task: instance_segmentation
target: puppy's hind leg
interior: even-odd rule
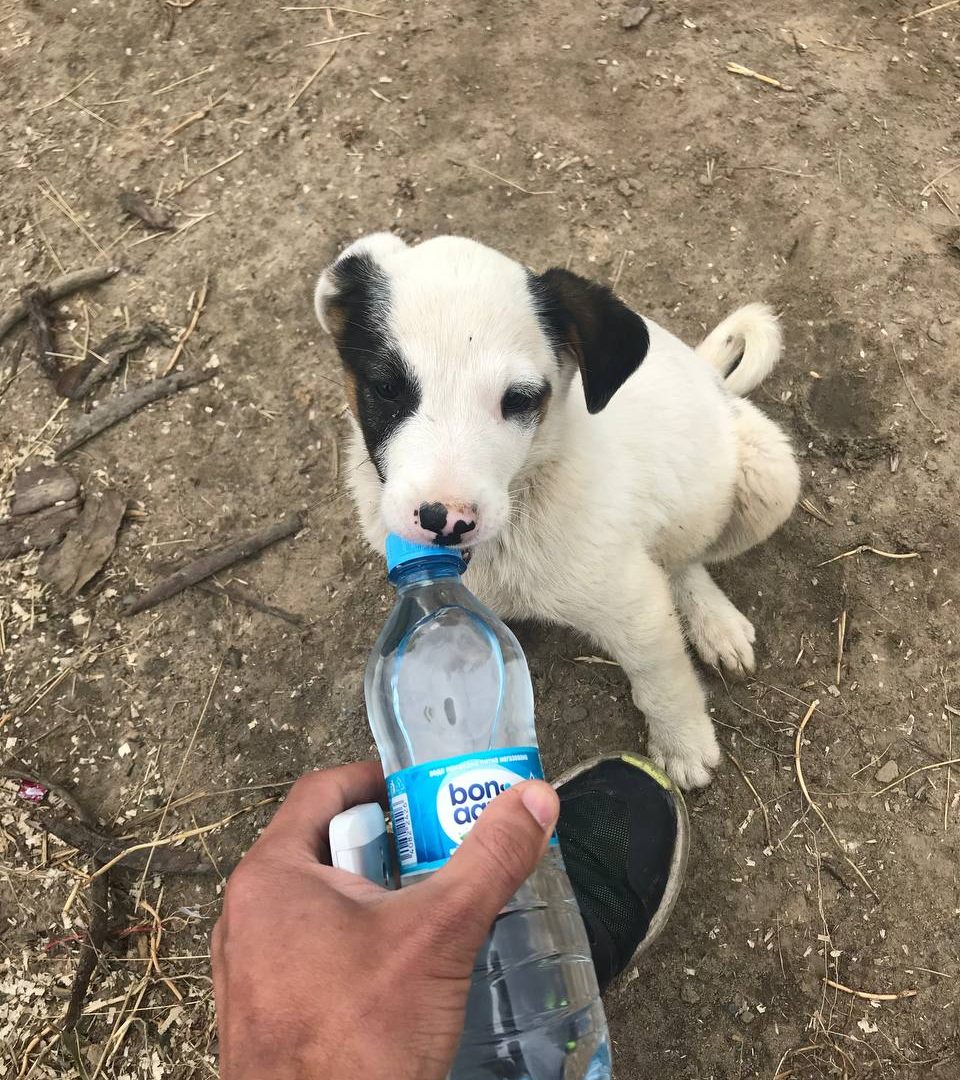
[[[754,626],[734,605],[713,580],[703,564],[692,564],[671,577],[671,586],[674,600],[683,620],[688,639],[705,664],[716,667],[721,665],[733,672],[754,671]]]
[[[738,441],[738,465],[731,513],[723,532],[703,556],[703,562],[710,563],[725,560],[742,553],[766,539],[788,519],[796,503],[800,489],[800,474],[789,439],[782,429],[749,402],[737,398],[733,403]]]

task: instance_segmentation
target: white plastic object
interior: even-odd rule
[[[393,887],[389,841],[382,808],[376,802],[355,806],[334,817],[329,826],[329,841],[332,865],[363,877],[388,889]]]

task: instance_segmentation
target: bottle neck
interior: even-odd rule
[[[446,557],[432,555],[419,559],[415,559],[397,566],[390,572],[390,579],[400,593],[412,587],[443,579],[458,579],[462,571],[462,562],[459,554]]]

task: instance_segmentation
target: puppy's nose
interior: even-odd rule
[[[438,502],[424,503],[414,513],[420,528],[426,532],[434,534],[433,542],[442,545],[457,545],[476,528],[477,508],[475,504],[447,504]]]

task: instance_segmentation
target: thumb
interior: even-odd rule
[[[543,781],[526,781],[503,792],[490,802],[449,862],[415,891],[428,890],[432,893],[428,909],[443,915],[437,922],[439,929],[457,927],[457,935],[472,957],[483,942],[499,912],[532,872],[545,852],[559,814],[559,798],[551,786]]]

